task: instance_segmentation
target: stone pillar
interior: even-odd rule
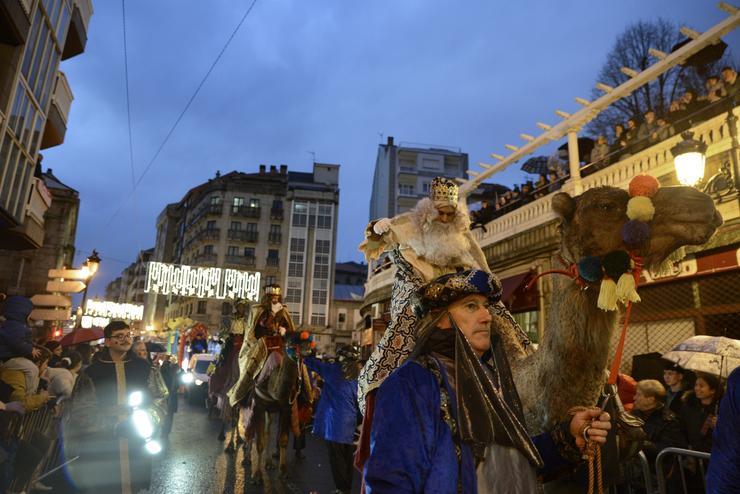
[[[568,150],[570,174],[574,187],[574,194],[579,196],[582,192],[582,188],[580,172],[580,162],[578,150],[577,133],[575,129],[573,129],[568,132]]]

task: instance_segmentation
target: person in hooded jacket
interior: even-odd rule
[[[336,487],[335,494],[351,493],[353,472],[354,436],[360,415],[357,399],[358,378],[361,366],[356,354],[352,350],[339,350],[337,359],[333,362],[325,362],[313,357],[307,357],[303,360],[308,369],[320,375],[323,381],[322,393],[314,417],[313,434],[326,440],[332,474]]]
[[[25,388],[35,390],[38,385],[39,374],[38,368],[30,359],[39,355],[39,349],[34,349],[31,330],[27,325],[29,317],[33,308],[33,304],[29,298],[18,296],[11,296],[4,303],[0,312],[4,319],[0,324],[0,367],[10,370],[22,372],[25,378]]]
[[[727,380],[726,393],[720,404],[718,417],[713,434],[712,458],[708,470],[706,478],[707,492],[713,494],[724,494],[737,493],[740,485],[740,438],[740,366],[732,372]]]

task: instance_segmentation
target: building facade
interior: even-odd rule
[[[51,168],[41,175],[44,186],[49,195],[49,209],[45,212],[42,247],[37,249],[0,251],[1,260],[0,265],[0,291],[12,295],[30,296],[46,293],[46,284],[49,280],[48,269],[60,269],[66,267],[73,267],[77,223],[80,203],[78,192],[65,184],[53,174]]]
[[[39,164],[39,151],[62,143],[66,132],[67,120],[73,96],[63,72],[59,71],[60,62],[83,52],[86,44],[88,24],[92,13],[91,0],[6,0],[0,7],[0,248],[15,250],[39,249],[44,239],[44,215],[50,206],[49,195]]]
[[[419,199],[428,195],[430,185],[433,178],[439,176],[450,178],[465,178],[468,167],[468,155],[461,152],[459,148],[451,148],[430,146],[395,144],[393,136],[389,136],[386,143],[378,146],[370,205],[370,220],[394,216],[413,208]]]
[[[325,267],[334,264],[338,197],[338,165],[316,164],[311,172],[289,172],[286,165],[270,166],[260,165],[258,173],[233,172],[223,175],[217,173],[215,177],[187,192],[180,202],[168,205],[158,218],[156,243],[152,260],[177,264],[221,267],[261,272],[261,285],[282,284],[284,298],[297,326],[325,326],[330,306],[329,292],[333,287],[333,278]],[[214,333],[222,329],[233,310],[233,301],[227,301],[148,294],[144,321],[158,329],[167,320],[186,316],[203,323]]]

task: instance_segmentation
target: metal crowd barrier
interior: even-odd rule
[[[703,483],[705,480],[705,461],[710,459],[710,454],[703,452],[690,450],[679,448],[669,447],[661,451],[656,458],[656,469],[658,489],[658,494],[668,494],[666,480],[664,476],[663,465],[664,459],[670,456],[678,456],[678,462],[680,473],[683,493],[687,494],[691,494],[687,482],[686,474],[684,468],[683,458],[696,458]]]
[[[14,477],[10,486],[10,492],[29,492],[32,485],[59,468],[62,457],[60,435],[60,427],[65,414],[63,409],[65,405],[61,404],[55,408],[46,406],[13,418],[10,427],[10,437],[16,439],[20,454],[23,447],[30,448],[41,458],[32,472],[13,470]],[[41,445],[45,446],[43,451],[37,449]]]

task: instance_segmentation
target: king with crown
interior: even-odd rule
[[[403,363],[412,351],[416,341],[416,315],[413,296],[421,286],[442,275],[472,269],[490,272],[485,256],[470,231],[470,219],[465,203],[459,200],[459,189],[455,181],[442,177],[435,177],[431,183],[429,196],[420,200],[413,209],[392,218],[384,218],[370,222],[365,231],[365,239],[359,247],[369,262],[378,260],[382,254],[388,255],[396,269],[391,298],[390,321],[383,336],[364,367],[359,378],[358,398],[361,410],[365,412],[367,394],[377,388],[389,374]],[[525,355],[529,340],[501,302],[492,306],[493,326],[501,338],[509,360]]]

